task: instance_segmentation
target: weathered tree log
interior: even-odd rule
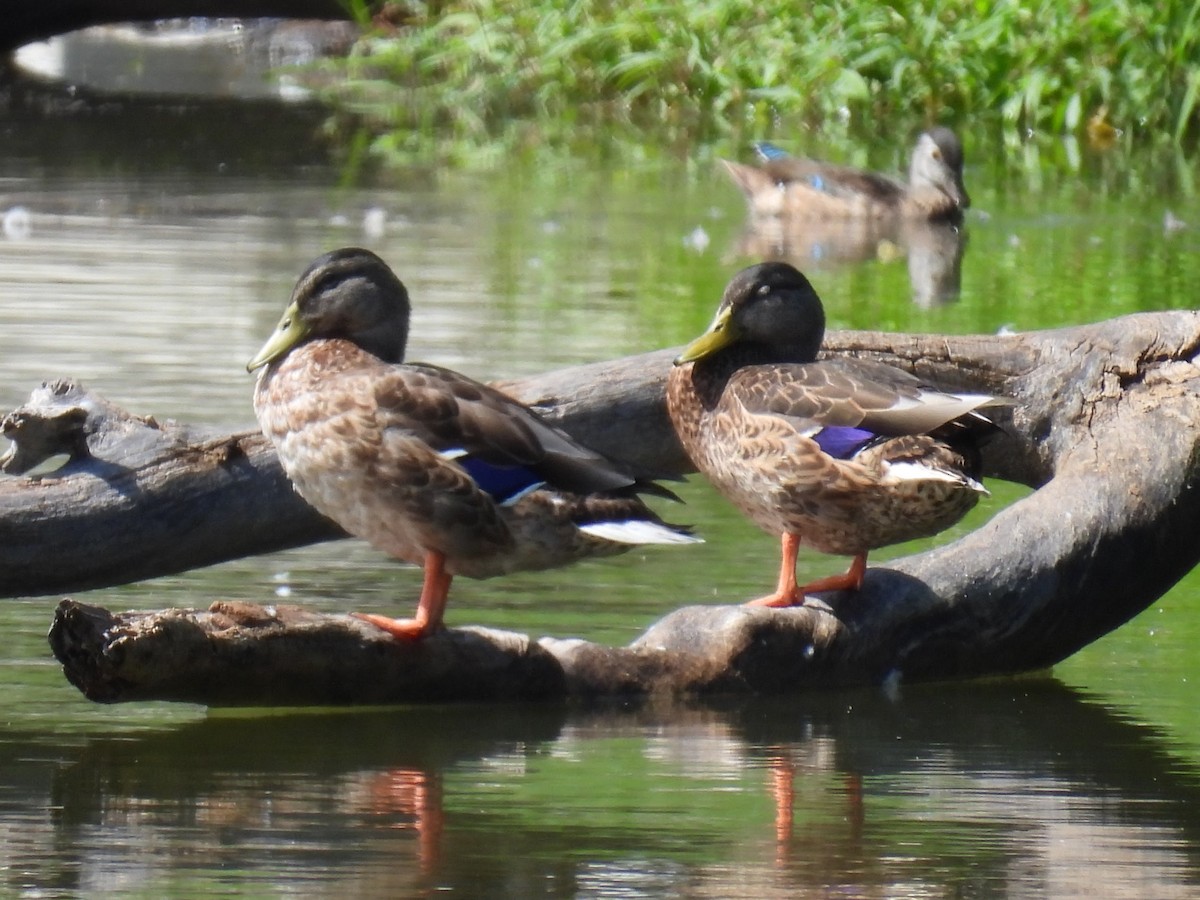
[[[335,0],[37,0],[15,0],[6,7],[0,23],[0,51],[14,50],[24,44],[93,25],[120,22],[148,21],[192,17],[273,17],[342,20],[348,18],[346,5]]]
[[[1134,315],[1091,326],[1000,337],[911,336],[842,332],[828,335],[828,350],[873,356],[913,370],[941,385],[997,392],[1013,398],[1012,421],[984,455],[987,473],[1039,488],[976,531],[947,546],[870,569],[861,592],[826,596],[834,611],[689,607],[667,616],[627,649],[453,630],[416,645],[381,640],[350,617],[282,616],[243,608],[231,621],[229,611],[126,614],[114,622],[72,603],[61,605],[51,637],[73,680],[94,697],[110,700],[161,697],[223,703],[328,702],[466,698],[793,690],[805,686],[875,682],[888,678],[949,678],[1046,668],[1116,627],[1152,603],[1200,560],[1200,498],[1196,492],[1200,407],[1200,315],[1191,311]],[[638,447],[640,466],[666,472],[681,470],[681,459],[661,406],[669,350],[503,385],[512,394],[541,408],[583,439],[611,452]],[[286,676],[304,687],[282,692],[260,652],[269,645],[285,660],[319,654],[302,665],[323,677]],[[223,691],[212,678],[196,678],[197,654],[172,654],[185,629],[195,629],[209,666],[237,688]],[[10,486],[0,478],[0,527],[7,528]],[[245,496],[278,476],[259,473],[240,484]],[[200,499],[221,528],[229,524],[208,496]],[[318,652],[310,633],[321,629],[331,637]],[[153,659],[159,670],[129,666],[134,659]],[[495,657],[477,651],[476,641],[490,642]]]
[[[737,675],[712,658],[651,648],[609,648],[578,640],[532,639],[525,635],[482,628],[451,628],[419,642],[401,642],[353,616],[320,614],[294,607],[217,602],[210,609],[114,614],[99,608],[64,599],[56,611],[49,641],[69,680],[91,699],[99,701],[172,700],[214,705],[264,705],[365,704],[641,695],[650,691],[675,695],[700,689],[737,690]]]
[[[274,549],[283,549],[345,534],[313,510],[292,489],[269,442],[258,432],[216,436],[180,424],[136,417],[64,380],[35,389],[28,403],[0,420],[0,432],[14,443],[0,463],[0,471],[17,476],[58,455],[69,457],[63,467],[41,477],[0,477],[0,596],[49,594],[131,582]]]

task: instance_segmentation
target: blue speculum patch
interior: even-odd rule
[[[455,460],[478,484],[485,491],[499,503],[508,501],[544,482],[534,471],[521,466],[505,466],[492,464],[472,456],[463,456]]]
[[[869,444],[878,439],[879,435],[867,430],[848,426],[829,426],[813,435],[813,439],[824,452],[838,459],[850,459]]]
[[[790,156],[788,152],[768,142],[758,142],[753,145],[756,152],[763,161],[769,161],[786,158]]]

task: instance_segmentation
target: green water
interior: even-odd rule
[[[1200,892],[1200,724],[1193,693],[1200,582],[1192,575],[1136,619],[1044,675],[982,684],[927,685],[690,706],[574,708],[539,706],[221,713],[164,704],[93,706],[65,682],[44,641],[55,597],[0,600],[4,694],[0,702],[0,894],[16,896],[389,896],[778,897],[791,896],[1188,896]],[[21,204],[32,214],[29,236],[0,243],[0,409],[14,408],[43,378],[70,374],[133,411],[229,428],[252,425],[245,363],[271,327],[307,259],[336,245],[360,243],[379,251],[408,283],[416,306],[410,355],[485,377],[510,377],[684,342],[706,325],[724,282],[741,264],[742,202],[712,162],[655,162],[633,171],[606,171],[564,159],[562,169],[473,176],[413,170],[348,180],[334,163],[295,148],[299,112],[221,138],[197,127],[190,159],[150,152],[177,117],[142,110],[112,119],[107,140],[89,149],[70,117],[9,117],[21,139],[7,162],[4,207]],[[961,333],[1066,326],[1141,310],[1191,306],[1200,275],[1200,213],[1183,162],[1087,155],[1072,173],[1054,144],[1043,143],[1044,165],[995,162],[983,136],[966,135],[973,200],[957,299],[916,304],[908,265],[886,248],[858,265],[806,264],[834,327]],[[553,572],[455,584],[447,620],[625,644],[661,615],[685,603],[736,603],[772,585],[778,548],[697,481],[684,486],[685,519],[709,540],[703,547],[654,550]],[[324,610],[408,611],[420,576],[351,541],[246,560],[77,597],[113,609],[205,606],[215,598],[293,602]],[[1003,485],[948,540],[983,521],[1024,489]],[[805,572],[833,572],[843,561],[808,555]],[[1167,209],[1198,227],[1165,234]],[[887,166],[898,154],[878,147],[870,159]]]

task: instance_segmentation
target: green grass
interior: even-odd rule
[[[991,125],[1017,135],[1030,131],[1081,132],[1088,118],[1105,107],[1110,121],[1131,139],[1147,135],[1178,142],[1192,137],[1200,93],[1200,0],[1091,3],[898,0],[887,4],[842,0],[800,8],[782,0],[712,0],[696,4],[467,0],[410,4],[399,28],[369,31],[349,58],[326,64],[335,76],[324,97],[367,129],[373,152],[389,156],[429,155],[482,161],[541,147],[622,153],[654,143],[667,148],[733,142],[816,129],[874,132],[882,122],[899,128],[937,121]],[[356,16],[370,22],[363,0],[352,0]]]

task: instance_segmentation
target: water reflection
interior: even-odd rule
[[[901,258],[906,259],[914,303],[921,307],[938,306],[956,301],[961,293],[962,263],[967,241],[964,226],[943,222],[858,219],[834,221],[813,221],[780,216],[751,216],[735,247],[735,252],[742,256],[755,259],[788,261],[802,270],[829,268],[874,260],[889,262]]]
[[[55,759],[42,737],[8,734],[0,741],[0,820],[6,833],[2,861],[9,890],[94,893],[118,889],[152,893],[185,883],[202,892],[270,884],[275,891],[353,891],[362,896],[411,896],[448,888],[478,894],[618,896],[633,891],[727,897],[791,896],[832,889],[857,895],[946,896],[968,891],[1016,896],[1092,892],[1108,895],[1179,897],[1199,886],[1200,782],[1160,735],[1053,681],[913,689],[898,699],[858,692],[729,706],[583,710],[552,706],[421,709],[264,717],[214,717],[151,736],[97,737]]]
[[[1196,772],[1182,770],[1161,736],[1055,683],[925,687],[895,704],[880,695],[865,695],[829,701],[826,715],[798,718],[754,712],[738,716],[740,737],[769,754],[777,798],[792,797],[815,769],[840,773],[846,813],[838,826],[781,830],[778,861],[788,884],[810,884],[815,880],[943,896],[970,887],[1013,896],[1113,895],[1166,897],[1186,895],[1197,880],[1196,836],[1198,820],[1190,807],[1197,795]],[[949,860],[966,867],[947,878],[937,870]]]

